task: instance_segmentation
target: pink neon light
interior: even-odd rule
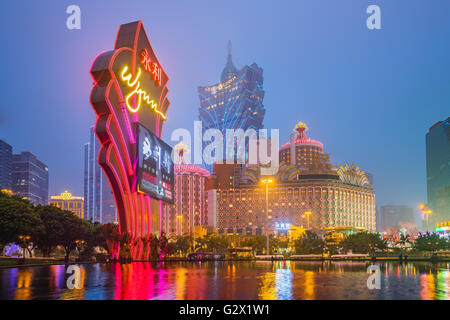
[[[117,172],[110,162],[109,160],[111,155],[107,155],[107,161],[108,167],[112,172],[113,176],[115,177],[116,183],[112,185],[109,175],[106,175],[109,181],[111,186],[117,186],[119,189],[119,191],[122,196],[123,205],[125,208],[125,217],[126,221],[125,221],[127,228],[126,232],[131,232],[131,228],[130,230],[131,225],[130,221],[130,217],[128,213],[130,210],[130,206],[129,199],[125,199],[125,193],[120,182],[120,180],[119,176]],[[107,149],[107,153],[109,154],[113,150],[112,146]],[[124,225],[121,222],[119,225],[120,229],[118,229],[122,232],[124,231],[120,228]],[[102,149],[106,146],[102,145]],[[121,219],[120,214],[119,216],[120,221]]]
[[[313,139],[306,138],[304,139],[296,139],[295,141],[295,145],[300,144],[314,144],[322,148],[323,148],[323,143],[320,142]],[[290,142],[287,142],[287,143],[281,146],[281,150],[282,149],[286,147],[290,146]]]
[[[198,174],[206,177],[210,175],[208,171],[200,167],[195,165],[190,165],[182,164],[180,165],[174,165],[174,171],[180,173],[184,172],[189,173]]]
[[[131,69],[134,73],[137,67],[136,58],[141,32],[145,32],[140,20],[136,26],[132,48],[126,47],[118,47],[118,39],[122,29],[117,32],[114,52],[109,51],[103,58],[110,60],[108,68],[103,71],[110,71],[110,80],[103,95],[107,107],[106,111],[100,104],[97,111],[95,104],[94,108],[97,114],[96,129],[98,124],[102,125],[98,129],[102,136],[102,146],[98,158],[102,154],[103,167],[114,192],[116,205],[119,209],[120,230],[128,232],[132,235],[134,244],[131,250],[132,258],[139,258],[143,256],[144,243],[140,238],[146,234],[150,234],[152,229],[151,212],[151,200],[149,196],[137,193],[134,189],[136,182],[136,163],[132,163],[129,148],[136,143],[136,137],[132,123],[139,120],[138,115],[134,114],[131,118],[123,104],[113,107],[109,97],[112,87],[119,101],[124,101],[123,94],[112,68],[119,54],[127,50],[131,52]],[[163,69],[156,62],[156,57],[154,63],[149,65],[154,80],[161,84]],[[169,78],[164,74],[165,80],[160,99],[166,103],[162,104],[166,112],[170,104],[166,97],[168,90],[166,86]],[[159,137],[161,136],[162,126],[160,117],[155,118],[155,134]],[[93,93],[100,93],[97,81],[101,79],[102,75],[97,75],[94,84]],[[105,53],[99,54],[92,64],[91,69],[99,58]],[[159,200],[160,215],[162,211],[163,203]],[[129,269],[128,277],[133,271]],[[160,217],[160,230],[162,221]]]

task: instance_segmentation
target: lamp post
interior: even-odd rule
[[[266,231],[266,254],[269,254],[269,229],[268,231],[269,225],[269,220],[270,218],[268,209],[269,205],[269,197],[268,199],[269,191],[269,184],[273,183],[273,179],[267,178],[266,179],[262,179],[261,182],[265,184],[266,208],[267,222]]]
[[[307,218],[307,229],[311,228],[310,227],[310,217],[312,213],[311,211],[308,211],[304,212],[304,214]]]
[[[181,215],[177,215],[177,220],[178,224],[177,222],[178,228],[178,235],[181,236],[182,234],[181,235],[182,220],[183,216]]]
[[[428,209],[427,208],[425,204],[420,204],[420,206],[419,207],[422,212],[425,216],[426,217],[427,229],[427,234],[429,231],[429,214],[430,216],[432,214],[432,210]]]
[[[31,237],[27,235],[19,235],[19,241],[20,239],[22,243],[23,257],[23,261],[25,264],[25,251],[28,246],[29,242],[29,241]]]
[[[433,214],[432,213],[432,210],[426,210],[422,212],[424,213],[426,217],[427,229],[427,234],[429,231],[429,215]]]

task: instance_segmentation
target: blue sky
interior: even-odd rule
[[[323,142],[334,163],[352,162],[374,175],[377,200],[377,205],[392,203],[416,207],[418,203],[426,201],[425,135],[430,126],[450,115],[450,36],[449,1],[399,0],[395,1],[355,0],[235,1],[194,0],[190,1],[86,1],[73,0],[69,1],[17,1],[4,4],[0,21],[2,44],[1,57],[2,65],[0,113],[0,138],[13,145],[14,152],[30,150],[50,167],[50,194],[59,193],[67,189],[80,196],[83,192],[83,144],[88,141],[89,129],[95,119],[89,100],[92,81],[89,75],[90,64],[99,52],[113,48],[116,33],[120,24],[142,19],[159,60],[171,79],[169,83],[171,106],[163,136],[167,139],[174,128],[191,128],[198,115],[197,86],[216,83],[225,64],[227,41],[233,41],[233,60],[238,68],[254,62],[263,67],[266,115],[265,128],[280,128],[281,143],[287,141],[293,127],[300,120],[308,124],[310,136]],[[373,3],[381,6],[382,30],[371,31],[366,28],[366,8]],[[66,25],[66,7],[74,3],[81,7],[81,30],[67,30]]]

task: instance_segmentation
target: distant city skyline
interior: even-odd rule
[[[94,132],[94,127],[90,127],[90,133],[89,142],[84,145],[84,215],[85,219],[95,222],[106,223],[117,221],[117,213],[116,206],[109,182],[104,172],[97,161],[98,153],[100,148],[100,144]]]
[[[449,1],[421,2],[411,6],[407,0],[382,3],[382,30],[369,31],[365,25],[365,9],[372,1],[353,3],[330,1],[325,3],[290,1],[279,7],[257,1],[216,3],[201,0],[194,3],[186,3],[181,1],[150,3],[143,1],[109,6],[107,1],[88,2],[79,0],[82,13],[82,30],[69,31],[65,26],[67,3],[7,3],[4,9],[10,13],[2,19],[4,46],[2,60],[21,63],[5,63],[3,71],[9,78],[2,81],[4,95],[0,109],[0,138],[20,151],[30,151],[50,168],[50,194],[58,194],[66,190],[78,195],[83,194],[83,145],[89,138],[87,133],[95,118],[89,102],[89,95],[92,84],[88,69],[98,52],[111,48],[119,24],[142,19],[169,77],[169,97],[172,103],[162,136],[168,143],[172,130],[182,127],[190,129],[197,118],[198,101],[197,86],[210,84],[222,70],[228,39],[233,41],[233,59],[237,68],[256,61],[264,70],[265,128],[280,128],[280,141],[287,141],[293,127],[300,119],[308,124],[312,136],[320,138],[335,164],[354,163],[374,175],[376,202],[378,206],[390,203],[409,206],[417,212],[418,203],[427,202],[425,148],[425,134],[434,123],[447,118],[450,102],[450,46],[447,41],[450,22],[445,15],[450,9]],[[20,21],[13,35],[5,30]]]

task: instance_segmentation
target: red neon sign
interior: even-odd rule
[[[150,73],[157,86],[160,86],[161,84],[162,73],[161,68],[157,62],[152,61],[152,60],[149,53],[147,49],[142,49],[141,54],[142,59],[140,62],[146,71]]]
[[[135,123],[140,123],[160,138],[166,114],[170,104],[167,98],[168,91],[167,86],[169,79],[167,75],[161,67],[147,37],[141,21],[137,21],[120,26],[114,49],[102,53],[94,59],[90,72],[94,81],[90,99],[93,108],[97,116],[95,131],[101,145],[98,156],[98,161],[110,183],[117,207],[120,231],[129,233],[132,237],[131,257],[135,259],[148,259],[149,250],[144,250],[145,244],[142,239],[156,233],[160,232],[160,214],[162,210],[162,201],[138,192],[137,181],[136,156],[137,152]],[[150,73],[151,79],[155,81],[155,85],[144,89],[139,84],[140,67]],[[138,108],[144,102],[151,107],[145,108]]]

